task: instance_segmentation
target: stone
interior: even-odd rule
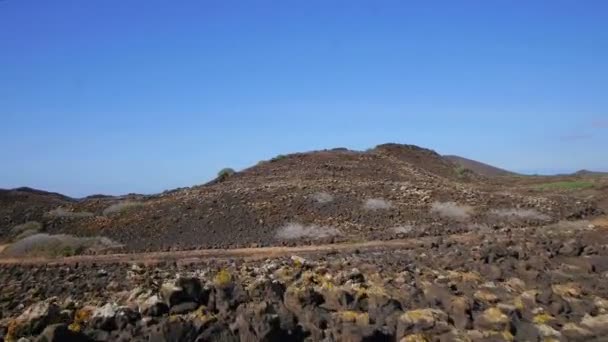
[[[174,315],[185,314],[194,311],[198,308],[199,304],[194,302],[185,302],[176,305],[170,308],[170,314]]]
[[[561,330],[562,335],[567,338],[568,341],[586,341],[593,336],[593,333],[587,329],[579,326],[573,323],[566,323]]]
[[[508,316],[504,314],[501,310],[495,307],[487,309],[481,314],[476,317],[475,322],[475,327],[481,330],[485,330],[504,331],[509,329],[510,320]]]
[[[471,307],[470,303],[468,299],[464,297],[456,297],[451,300],[449,311],[450,316],[454,323],[454,326],[459,329],[468,329],[472,326],[471,313]]]
[[[102,307],[96,308],[93,312],[91,318],[91,325],[96,329],[107,331],[111,331],[117,329],[115,319],[117,306],[112,304],[108,303]]]
[[[398,338],[404,336],[408,333],[415,333],[432,330],[435,333],[441,333],[446,332],[449,328],[447,323],[448,315],[443,311],[436,309],[420,309],[408,311],[401,315],[398,320],[397,333]]]
[[[550,326],[545,324],[539,324],[541,325],[536,325],[536,328],[540,337],[545,338],[553,338],[560,339],[561,337],[561,333]]]
[[[53,324],[46,327],[36,340],[36,342],[83,342],[94,341],[88,337],[80,332],[76,332],[69,330],[67,325],[63,324]]]
[[[580,323],[581,326],[587,329],[596,336],[604,336],[608,335],[608,314],[600,315],[594,317],[587,314],[583,317]]]
[[[27,308],[24,312],[13,321],[12,328],[10,332],[13,338],[30,335],[38,335],[43,331],[45,327],[51,324],[61,323],[62,316],[60,307],[55,302],[55,298],[50,298],[50,299],[36,303]]]
[[[155,295],[150,297],[140,306],[140,313],[146,316],[159,317],[169,312],[169,307],[163,302],[158,298],[159,297]]]

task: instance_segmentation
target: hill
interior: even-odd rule
[[[565,218],[592,214],[598,210],[592,203],[549,194],[510,193],[510,188],[490,186],[483,177],[473,173],[460,173],[451,161],[430,150],[411,145],[385,144],[364,152],[339,149],[297,153],[265,161],[235,174],[203,185],[169,191],[153,196],[134,195],[126,198],[107,198],[97,196],[76,201],[53,197],[40,208],[51,213],[14,217],[11,221],[14,225],[30,219],[41,220],[44,232],[52,234],[70,234],[78,236],[104,236],[125,245],[127,251],[155,251],[172,249],[227,248],[257,245],[287,245],[375,239],[391,239],[395,237],[437,235],[463,232],[481,227],[539,225]]]
[[[447,155],[443,157],[459,166],[463,167],[472,171],[480,175],[488,177],[505,176],[516,175],[516,173],[499,168],[483,163],[473,160],[458,156],[452,155]]]

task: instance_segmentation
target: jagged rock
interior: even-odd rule
[[[497,308],[494,307],[487,309],[475,318],[475,327],[481,330],[486,330],[503,331],[508,330],[510,322],[509,317],[503,313]]]
[[[563,327],[561,331],[562,335],[567,338],[568,341],[586,341],[590,339],[594,334],[589,330],[573,323],[566,323]]]
[[[183,314],[191,312],[197,309],[199,305],[198,303],[192,302],[182,302],[184,303],[177,304],[170,308],[170,314],[175,315]]]
[[[27,308],[25,311],[12,322],[12,328],[9,332],[13,338],[30,335],[38,335],[43,331],[45,327],[51,324],[61,323],[62,316],[60,307],[55,302],[55,297],[47,300],[36,303]]]
[[[159,317],[169,312],[169,307],[163,302],[158,298],[159,297],[155,295],[148,298],[140,307],[140,312],[146,316]]]
[[[102,307],[96,308],[93,312],[91,318],[91,325],[93,328],[107,331],[111,331],[117,328],[115,319],[117,306],[109,303],[108,303]]]
[[[36,340],[36,342],[94,342],[89,337],[79,332],[76,332],[69,330],[67,325],[63,324],[54,324],[47,326],[44,330]]]
[[[118,330],[125,329],[129,325],[136,325],[137,321],[141,319],[141,314],[132,309],[127,307],[122,307],[117,309],[115,317],[115,323]]]
[[[447,321],[449,316],[444,312],[437,309],[420,309],[418,310],[412,310],[406,312],[399,317],[397,329],[397,337],[399,338],[404,336],[409,333],[412,333],[432,331],[437,334],[448,332],[449,328]]]
[[[588,329],[595,336],[608,336],[608,314],[600,315],[594,317],[587,314],[583,318],[580,323],[581,327]]]
[[[471,313],[471,306],[470,302],[467,298],[461,297],[456,297],[452,299],[450,304],[449,311],[450,316],[454,322],[454,326],[459,329],[467,329],[472,326]]]

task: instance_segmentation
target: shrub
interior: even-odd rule
[[[282,154],[280,154],[274,157],[269,161],[274,162],[287,158],[287,156]]]
[[[330,194],[325,192],[320,192],[312,195],[312,199],[316,202],[320,204],[324,204],[332,202],[334,199],[333,195]]]
[[[43,233],[39,233],[27,237],[16,242],[8,246],[2,253],[11,257],[30,256],[57,257],[80,254],[86,251],[91,251],[98,252],[106,250],[120,248],[122,246],[104,237],[78,237],[70,235],[61,234],[57,235],[51,235]]]
[[[465,206],[459,205],[454,202],[434,202],[431,208],[431,212],[439,214],[441,216],[461,220],[469,218],[469,214],[473,209],[469,206]]]
[[[42,224],[36,221],[28,221],[28,222],[15,226],[10,230],[11,235],[16,236],[20,235],[21,234],[26,231],[38,231],[42,230]]]
[[[69,211],[62,207],[58,207],[58,208],[52,210],[47,213],[47,217],[48,216],[56,218],[83,218],[90,217],[94,216],[94,214],[89,212],[79,212]]]
[[[364,204],[364,209],[369,210],[380,210],[389,209],[393,206],[392,205],[391,203],[381,198],[376,198],[378,199],[367,199]]]
[[[514,218],[529,219],[544,220],[548,220],[551,218],[547,215],[541,213],[536,210],[532,209],[494,209],[489,212],[493,215],[506,218]]]
[[[130,209],[143,206],[143,203],[134,201],[125,201],[117,203],[111,205],[105,209],[104,208],[103,215],[105,216],[112,215],[110,214],[120,213]]]
[[[324,227],[316,225],[310,225],[306,226],[298,223],[290,223],[278,229],[276,237],[280,239],[288,239],[311,238],[316,239],[339,235],[340,231],[335,228],[331,227]]]
[[[218,179],[223,180],[231,176],[236,173],[234,169],[230,168],[225,168],[221,170],[220,170],[217,175]]]
[[[469,169],[463,166],[459,166],[454,169],[456,174],[458,175],[456,176],[460,178],[464,178],[473,172]]]

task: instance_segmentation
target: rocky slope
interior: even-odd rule
[[[511,176],[516,175],[516,173],[499,168],[477,161],[458,156],[452,155],[445,155],[444,158],[463,168],[468,169],[480,175],[488,177],[505,176]]]
[[[364,153],[340,149],[293,154],[266,161],[230,176],[222,178],[205,185],[182,189],[153,196],[122,198],[90,198],[73,202],[60,202],[61,208],[42,217],[38,215],[33,218],[42,220],[43,231],[52,234],[69,234],[79,236],[104,236],[124,245],[126,251],[153,251],[175,249],[244,247],[266,245],[289,245],[449,234],[491,227],[517,227],[533,225],[539,226],[565,219],[575,219],[596,215],[601,212],[593,201],[550,193],[528,193],[513,191],[509,184],[491,184],[482,176],[469,172],[461,173],[454,164],[433,151],[410,145],[384,144]]]

